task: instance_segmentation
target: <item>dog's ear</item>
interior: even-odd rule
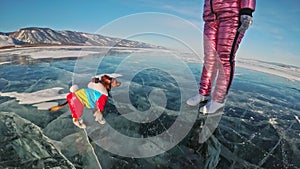
[[[93,79],[92,77],[92,82],[95,83],[99,83],[100,81],[100,79],[96,77],[94,77]]]
[[[101,82],[104,86],[106,89],[110,89],[111,85],[110,87],[112,78],[107,75],[103,75],[101,78]]]

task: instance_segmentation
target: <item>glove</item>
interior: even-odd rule
[[[252,22],[252,17],[248,15],[242,15],[241,14],[240,19],[241,24],[238,30],[238,32],[242,33],[244,32],[251,26]]]

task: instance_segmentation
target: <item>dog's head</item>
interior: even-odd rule
[[[103,75],[102,77],[101,75],[101,81],[102,83],[106,88],[107,89],[109,90],[115,87],[117,87],[121,85],[122,84],[115,79],[117,78],[113,78],[107,75]]]
[[[107,75],[103,75],[102,74],[101,79],[97,78],[97,77],[92,79],[92,82],[97,83],[101,83],[109,92],[112,88],[117,87],[121,85],[121,82],[118,82],[116,79],[116,78],[111,77]]]

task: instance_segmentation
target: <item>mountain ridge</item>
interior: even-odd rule
[[[0,48],[28,47],[35,46],[43,46],[47,45],[51,46],[56,45],[67,45],[98,46],[121,47],[142,48],[165,48],[163,47],[154,45],[147,43],[136,41],[124,39],[105,36],[97,34],[93,34],[81,32],[65,30],[61,31],[54,30],[50,28],[30,27],[22,28],[16,31],[12,32],[0,32]]]

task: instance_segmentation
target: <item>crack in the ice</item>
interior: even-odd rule
[[[87,141],[91,148],[92,152],[92,153],[95,157],[97,163],[99,167],[99,169],[102,169],[101,165],[97,156],[93,147],[88,138],[88,134],[86,130],[87,129],[84,129],[85,137]]]
[[[272,124],[272,126],[276,129],[278,134],[279,134],[280,138],[276,144],[266,155],[259,163],[259,166],[262,166],[272,154],[275,150],[280,144],[284,139],[285,133],[282,128],[276,127],[276,126]],[[288,160],[286,158],[285,151],[282,149],[284,149],[283,144],[281,148],[282,152],[283,164],[286,165],[288,165],[284,167],[286,167],[289,165],[288,162]],[[294,124],[296,122],[292,122],[292,124],[290,124],[290,125],[286,130],[290,129]]]

